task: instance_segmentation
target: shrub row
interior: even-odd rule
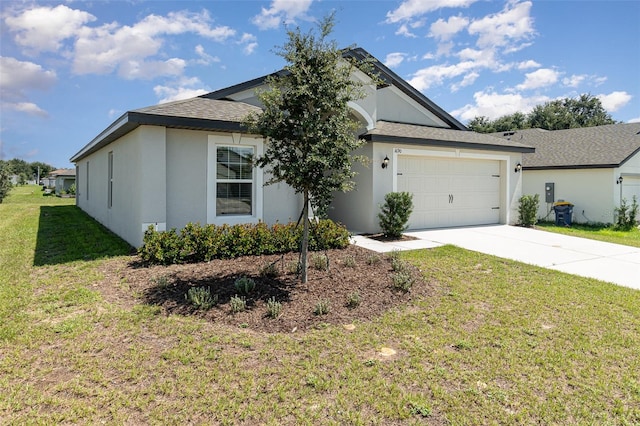
[[[225,225],[202,225],[189,223],[179,233],[175,228],[168,231],[156,231],[152,225],[145,232],[142,246],[138,249],[138,253],[143,261],[150,264],[167,264],[191,263],[251,255],[261,255],[285,253],[299,250],[302,234],[302,228],[294,223],[267,225],[261,222],[257,224]],[[345,227],[330,220],[322,220],[310,226],[309,250],[313,251],[337,248],[341,249],[349,246],[349,233]]]

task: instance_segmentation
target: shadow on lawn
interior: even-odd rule
[[[39,220],[36,246],[33,264],[37,266],[60,264],[80,260],[93,260],[101,258],[132,254],[133,248],[120,238],[107,229],[74,205],[66,205],[64,206],[41,206]]]

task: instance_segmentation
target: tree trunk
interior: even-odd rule
[[[304,190],[304,194],[303,219],[303,233],[301,245],[301,280],[302,284],[307,283],[307,256],[308,252],[309,230],[308,210],[309,202],[309,195],[308,190]]]

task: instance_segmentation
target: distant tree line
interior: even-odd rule
[[[566,98],[559,100],[553,100],[537,106],[528,114],[518,112],[491,120],[485,116],[479,116],[472,119],[467,125],[468,129],[481,133],[490,133],[532,128],[539,128],[549,130],[557,130],[574,128],[598,126],[617,123],[605,109],[598,98],[589,94],[584,94],[576,98]]]
[[[40,178],[48,175],[52,171],[56,169],[52,166],[42,162],[35,162],[29,163],[21,159],[12,159],[10,160],[0,160],[0,204],[8,193],[12,186],[12,182],[11,178],[16,175],[17,179],[17,184],[24,184],[30,180],[35,180],[38,176],[38,169]]]

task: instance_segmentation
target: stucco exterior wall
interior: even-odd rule
[[[393,86],[388,86],[377,91],[377,120],[417,124],[438,127],[443,127],[448,128],[449,126],[430,112],[425,109],[412,99],[397,88]]]
[[[538,219],[555,221],[552,205],[545,202],[545,183],[555,183],[555,201],[564,200],[574,204],[573,213],[573,221],[577,223],[597,222],[604,223],[609,223],[613,222],[614,207],[617,205],[615,195],[617,190],[615,180],[614,169],[577,169],[573,170],[523,170],[523,195],[530,195],[539,194],[540,202],[538,213]]]
[[[622,186],[616,185],[614,197],[616,205],[619,205],[621,197],[627,200],[630,204],[635,195],[640,204],[640,153],[637,153],[620,167],[614,171],[614,179],[618,179],[621,175],[623,178]]]
[[[386,194],[397,190],[397,156],[408,151],[420,155],[454,158],[491,159],[500,161],[501,187],[501,201],[500,222],[507,224],[516,224],[518,219],[518,200],[522,193],[522,173],[514,173],[515,165],[523,160],[520,153],[451,149],[437,147],[380,143],[369,143],[358,152],[371,160],[367,168],[358,167],[359,174],[355,178],[356,190],[345,194],[337,194],[333,204],[330,217],[343,223],[353,232],[360,233],[375,233],[380,231],[377,217]],[[385,156],[390,159],[388,167],[383,169],[381,165]]]

